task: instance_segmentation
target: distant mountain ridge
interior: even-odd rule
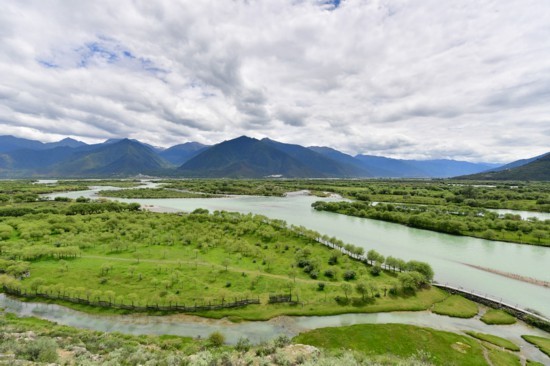
[[[245,136],[217,144],[202,152],[179,167],[178,171],[186,176],[209,177],[250,178],[260,178],[268,176],[303,177],[311,177],[316,175],[315,171],[294,158],[266,142]]]
[[[160,152],[159,155],[171,163],[177,166],[181,165],[195,156],[204,150],[210,147],[209,145],[205,145],[197,142],[188,142],[183,144],[179,144],[171,147]]]
[[[46,143],[9,136],[0,136],[0,178],[52,177],[122,177],[140,174],[176,177],[213,177],[246,178],[278,177],[289,178],[432,178],[466,177],[483,172],[484,176],[493,175],[500,170],[508,172],[519,167],[535,164],[535,168],[529,167],[532,178],[547,180],[544,165],[546,155],[517,161],[500,167],[487,163],[474,163],[444,159],[428,160],[410,160],[394,159],[380,156],[358,155],[354,157],[329,147],[317,146],[305,147],[300,145],[283,143],[266,138],[260,140],[243,136],[210,146],[194,142],[187,142],[164,149],[130,139],[113,139],[97,144],[88,144],[69,138],[53,143]],[[534,174],[533,169],[543,169],[542,173]],[[513,177],[521,177],[521,172]]]
[[[527,180],[546,181],[550,181],[550,152],[528,159],[522,159],[505,165],[499,168],[475,174],[457,177],[458,179],[481,180],[519,180],[523,181]]]

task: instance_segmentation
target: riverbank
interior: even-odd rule
[[[483,324],[478,318],[464,319],[436,315],[427,311],[366,314],[348,314],[333,316],[290,317],[286,316],[273,318],[268,321],[243,321],[235,323],[226,318],[222,319],[208,319],[191,315],[176,314],[163,316],[155,316],[139,314],[123,315],[87,314],[58,305],[18,301],[0,294],[0,307],[19,316],[35,316],[61,324],[86,329],[127,334],[173,335],[205,339],[213,332],[218,331],[222,333],[229,344],[235,344],[244,336],[254,343],[266,342],[282,335],[292,337],[311,330],[329,327],[338,327],[357,324],[406,324],[418,327],[426,327],[441,331],[463,334],[462,331],[471,331],[496,335],[508,339],[522,347],[522,353],[526,358],[546,362],[543,354],[520,338],[526,334],[549,338],[550,334],[530,327],[522,322],[505,326]]]

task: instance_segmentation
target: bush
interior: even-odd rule
[[[54,339],[46,337],[40,337],[35,340],[28,343],[23,349],[23,357],[31,361],[40,362],[51,363],[56,362],[58,358],[57,349],[57,344]]]
[[[251,344],[249,339],[245,337],[241,337],[238,341],[236,345],[235,344],[235,349],[239,352],[247,352],[251,348]]]
[[[208,338],[208,344],[212,347],[221,347],[225,342],[225,336],[221,333],[217,331],[212,333],[211,333]]]
[[[320,291],[324,291],[325,287],[325,283],[324,282],[320,282],[319,281],[317,290]]]
[[[355,271],[351,270],[348,270],[344,272],[343,278],[347,281],[352,280],[356,278],[356,274]]]
[[[290,338],[287,335],[283,334],[281,335],[280,335],[276,338],[273,341],[276,348],[281,348],[289,345],[291,342]]]
[[[382,270],[380,264],[375,264],[375,265],[371,267],[370,272],[373,276],[379,276]]]
[[[335,275],[333,270],[327,269],[329,270],[325,270],[324,275],[328,278],[334,278]]]

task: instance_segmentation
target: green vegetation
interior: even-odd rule
[[[476,208],[452,205],[440,206],[382,204],[372,205],[367,202],[325,202],[319,201],[312,204],[316,210],[334,212],[347,215],[386,221],[397,223],[417,228],[457,235],[464,235],[488,239],[532,244],[537,245],[550,246],[550,220],[540,221],[536,219],[523,220],[517,215],[506,214],[503,218],[494,212]]]
[[[499,349],[492,347],[488,347],[488,357],[493,365],[506,366],[520,366],[522,365],[519,357],[509,352],[503,351]]]
[[[365,324],[334,328],[326,328],[309,331],[301,334],[294,338],[294,342],[308,344],[318,347],[335,350],[353,350],[368,355],[380,355],[388,352],[399,356],[406,357],[416,354],[419,350],[427,353],[426,358],[435,365],[448,365],[451,360],[457,365],[486,365],[481,345],[476,341],[466,336],[425,328],[408,325],[396,324]]]
[[[134,189],[108,190],[98,191],[99,196],[132,199],[147,198],[159,199],[164,198],[207,198],[218,197],[218,195],[187,192],[172,189],[156,188],[138,188]]]
[[[484,208],[550,212],[550,182],[485,182],[446,180],[374,180],[316,179],[312,180],[302,179],[268,180],[192,179],[190,180],[171,180],[161,181],[168,183],[168,188],[184,189],[196,192],[219,194],[232,194],[282,196],[287,192],[302,190],[308,190],[322,195],[326,192],[338,194],[347,198],[361,201],[429,205],[455,205],[474,208]]]
[[[544,353],[548,356],[550,357],[550,339],[548,338],[536,336],[528,335],[522,335],[522,338],[528,342],[534,345],[538,348]]]
[[[215,366],[238,365],[294,365],[299,364],[304,366],[329,365],[363,366],[376,364],[385,365],[416,366],[432,366],[429,355],[422,351],[406,357],[386,352],[380,355],[366,355],[351,351],[333,352],[293,343],[287,336],[282,335],[270,341],[254,345],[246,338],[240,338],[235,346],[223,345],[217,342],[222,335],[214,331],[205,341],[171,335],[154,336],[142,335],[138,336],[115,333],[105,333],[69,327],[34,318],[19,318],[13,315],[0,312],[0,364],[24,365],[26,360],[34,363],[45,362],[53,362],[64,365],[119,365],[126,366],[149,365],[206,365]]]
[[[526,360],[526,365],[529,366],[544,366],[543,364],[535,361],[530,360]]]
[[[355,216],[392,222],[413,227],[457,235],[465,235],[487,239],[550,246],[550,220],[541,220],[534,218],[522,219],[519,215],[511,214],[500,215],[487,209],[506,209],[550,212],[550,183],[542,182],[487,183],[438,180],[431,181],[415,180],[395,180],[389,181],[367,180],[237,180],[194,179],[163,181],[167,188],[180,189],[211,194],[226,194],[282,196],[287,192],[301,190],[308,190],[314,195],[322,197],[332,192],[355,201],[351,202],[317,202],[312,206],[316,209]],[[374,205],[370,202],[383,202]]]
[[[29,203],[0,208],[0,282],[9,293],[39,300],[53,300],[87,311],[97,311],[94,307],[140,311],[195,311],[202,315],[216,317],[227,315],[249,319],[264,319],[283,314],[303,315],[426,309],[446,296],[444,291],[426,287],[434,274],[429,265],[416,261],[407,262],[389,257],[395,264],[392,270],[382,271],[376,264],[384,257],[372,251],[364,259],[363,249],[320,234],[302,227],[288,226],[282,220],[271,220],[266,217],[216,211],[212,214],[201,208],[190,214],[161,214],[139,211],[139,205],[105,201],[79,199],[75,202],[64,201]],[[271,295],[284,295],[282,303],[276,302],[266,306],[246,305],[254,302],[269,303]],[[239,305],[233,309],[224,309],[233,305]]]
[[[437,303],[433,306],[432,311],[437,314],[444,315],[461,318],[470,318],[475,316],[478,312],[478,306],[476,303],[469,300],[461,296],[457,295],[453,295],[448,297],[441,302]]]
[[[492,325],[500,325],[513,324],[517,321],[515,317],[508,313],[502,310],[496,309],[490,309],[480,318],[484,323]]]
[[[193,192],[199,192],[222,195],[248,195],[271,196],[283,196],[287,190],[285,186],[281,186],[277,181],[261,180],[247,180],[241,179],[237,180],[223,179],[188,179],[184,180],[165,180],[161,181],[166,188],[186,190]]]
[[[520,350],[519,346],[508,340],[500,337],[488,334],[483,333],[479,333],[471,331],[466,331],[465,333],[473,337],[490,343],[497,346],[513,351],[518,351]]]

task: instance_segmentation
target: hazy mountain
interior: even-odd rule
[[[362,164],[363,168],[370,172],[374,177],[425,177],[429,175],[421,169],[410,164],[408,161],[377,156],[365,155],[358,155],[354,157]]]
[[[74,148],[84,146],[88,145],[87,144],[81,141],[76,140],[71,138],[65,138],[57,142],[46,143],[44,144],[45,148],[50,149],[52,149],[58,147],[70,147]]]
[[[38,141],[21,138],[16,137],[8,135],[0,136],[0,152],[8,152],[20,149],[41,149],[44,144]]]
[[[476,174],[458,177],[460,179],[485,180],[527,180],[550,181],[550,153],[547,153],[534,158],[519,160],[506,165],[512,168],[507,168],[484,172]],[[525,164],[521,164],[523,161],[530,161]]]
[[[347,162],[339,161],[311,149],[309,149],[299,145],[282,143],[264,137],[261,141],[281,151],[286,153],[319,174],[318,176],[329,177],[366,177],[370,175],[361,167]]]
[[[136,139],[120,138],[112,138],[107,140],[106,140],[102,143],[105,144],[110,144],[124,140],[127,140],[135,142],[143,145],[149,148],[158,153],[159,153],[165,150],[165,148],[152,145],[142,142]]]
[[[282,143],[266,138],[259,140],[243,136],[211,146],[193,142],[176,145],[164,150],[131,139],[111,139],[99,144],[91,145],[69,138],[53,143],[47,143],[10,136],[0,136],[0,177],[74,176],[126,176],[140,173],[175,176],[232,177],[262,177],[269,176],[327,178],[364,177],[427,178],[434,177],[441,178],[474,174],[491,169],[495,171],[509,169],[536,161],[538,157],[521,160],[496,169],[494,164],[466,162],[442,159],[438,160],[402,160],[378,156],[360,155],[353,157],[328,147],[304,147],[299,145]]]
[[[127,139],[123,139],[117,142],[96,145],[95,149],[75,152],[69,161],[64,161],[52,166],[50,175],[55,176],[125,176],[139,174],[150,174],[166,169],[169,164],[160,157],[150,148],[139,142]]]
[[[205,145],[197,142],[187,142],[187,143],[176,145],[166,149],[160,152],[159,155],[169,162],[175,165],[179,166],[181,165],[209,147],[209,145]]]
[[[319,173],[282,151],[263,141],[243,136],[217,144],[205,150],[182,165],[177,171],[187,176],[246,178],[255,178],[276,175],[281,175],[285,177],[317,177]]]
[[[61,146],[56,148],[39,150],[23,149],[16,150],[8,153],[0,154],[0,176],[5,177],[56,177],[60,176],[75,177],[127,176],[141,173],[146,174],[152,174],[162,171],[170,165],[160,157],[150,148],[138,142],[124,139],[116,142],[106,144],[84,145],[76,147]]]
[[[437,159],[433,160],[408,160],[409,164],[417,167],[421,170],[426,173],[428,177],[437,177],[441,178],[452,177],[457,175],[477,173],[500,165],[499,164],[483,163],[473,163],[469,162],[445,159]]]
[[[76,147],[86,145],[86,144],[80,141],[75,140],[71,138],[66,138],[61,140],[57,142],[45,143],[39,141],[22,138],[15,137],[10,135],[0,136],[0,153],[10,152],[22,149],[40,150],[51,149],[58,147]]]
[[[485,172],[493,172],[506,170],[522,166],[532,162],[541,158],[549,154],[550,154],[550,153],[546,153],[541,155],[526,159],[522,159],[494,168],[490,169]]]
[[[445,159],[427,160],[407,160],[365,155],[357,155],[355,158],[359,160],[367,170],[375,176],[380,177],[393,177],[402,178],[406,177],[417,178],[445,178],[460,175],[478,173],[486,170],[490,168],[494,168],[497,164],[483,163],[475,163]]]
[[[360,161],[352,156],[344,153],[332,148],[323,146],[311,146],[307,148],[340,163],[345,164],[352,166],[356,169],[360,170],[363,174],[363,176],[372,176],[372,174],[365,169]]]

